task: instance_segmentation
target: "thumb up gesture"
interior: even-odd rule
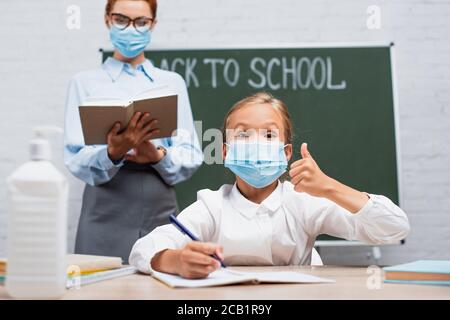
[[[303,143],[301,146],[301,155],[302,159],[295,161],[290,167],[289,174],[291,178],[291,181],[294,185],[294,190],[298,192],[305,192],[313,196],[322,197],[326,197],[327,193],[332,190],[333,186],[332,179],[323,173],[308,150],[307,143]]]

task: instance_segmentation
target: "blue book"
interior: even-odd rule
[[[443,285],[450,286],[450,261],[442,260],[421,260],[413,262],[389,267],[382,268],[385,272],[385,282],[390,283],[426,284],[431,285]]]

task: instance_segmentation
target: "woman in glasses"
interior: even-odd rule
[[[65,143],[64,154],[66,166],[72,174],[86,183],[79,222],[75,248],[75,253],[120,256],[126,263],[134,242],[148,233],[156,227],[167,223],[169,215],[177,210],[174,185],[189,178],[200,165],[202,161],[202,154],[194,128],[193,119],[185,82],[178,74],[156,68],[144,55],[144,49],[149,45],[156,22],[157,8],[157,0],[108,0],[105,12],[105,20],[114,49],[113,56],[108,58],[99,69],[77,73],[70,83],[66,105],[65,124]],[[108,134],[106,145],[85,145],[82,132],[78,107],[87,98],[105,97],[113,99],[127,99],[138,94],[163,85],[171,86],[178,94],[178,130],[184,132],[174,137],[163,139],[151,139],[158,130],[157,119],[153,119],[151,114],[136,113],[128,124],[116,123]]]

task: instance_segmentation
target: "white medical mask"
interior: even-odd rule
[[[226,145],[230,148],[227,152],[224,165],[247,183],[256,188],[262,188],[268,186],[276,180],[286,171],[287,165],[287,159],[284,149],[286,145],[279,141],[274,141],[257,140],[253,141],[234,141]]]
[[[139,32],[132,26],[130,26],[123,30],[119,29],[112,25],[109,32],[111,41],[114,46],[124,57],[129,58],[133,58],[137,56],[145,50],[151,40],[151,31],[149,30],[143,33]]]

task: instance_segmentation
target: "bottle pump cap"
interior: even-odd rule
[[[30,142],[30,158],[35,161],[44,160],[48,161],[51,160],[51,149],[50,144],[47,138],[49,133],[55,133],[62,134],[63,130],[59,127],[55,126],[38,126],[33,129],[34,133],[34,138]]]

